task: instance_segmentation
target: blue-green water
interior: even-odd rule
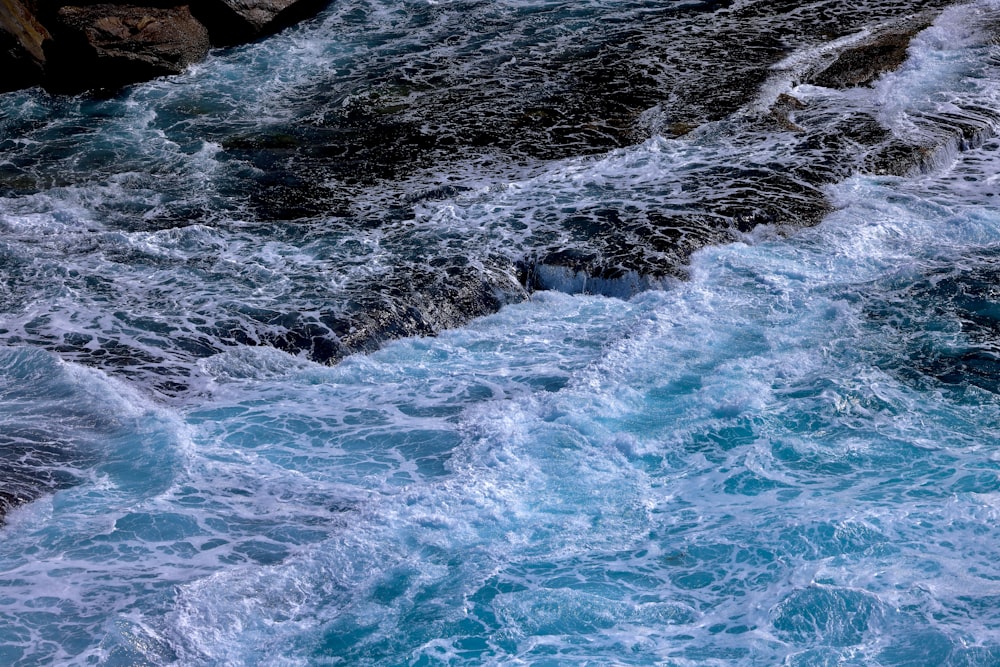
[[[496,141],[443,140],[420,155],[386,157],[386,172],[364,148],[357,160],[306,151],[288,129],[352,104],[345,93],[421,99],[442,84],[362,92],[365,77],[412,57],[415,79],[508,57],[548,64],[605,21],[700,21],[725,8],[691,4],[347,3],[282,36],[214,56],[184,76],[137,86],[111,99],[51,98],[36,90],[0,95],[0,273],[0,442],[7,492],[31,500],[9,513],[0,534],[0,663],[14,665],[1000,665],[1000,296],[1000,146],[990,114],[1000,100],[1000,52],[992,35],[997,8],[985,1],[948,9],[912,43],[908,62],[870,88],[834,91],[795,82],[794,67],[823,48],[803,42],[740,108],[675,139],[660,131],[678,106],[644,109],[648,136],[625,146],[580,149],[553,130],[553,154]],[[540,267],[548,291],[529,293],[512,267],[544,244],[587,245],[565,221],[590,205],[656,212],[696,202],[680,177],[717,164],[799,165],[790,132],[743,129],[743,116],[783,91],[809,105],[793,120],[806,130],[836,115],[864,108],[897,137],[927,139],[921,118],[980,113],[977,134],[931,144],[922,167],[902,176],[852,175],[821,187],[831,209],[816,227],[764,225],[693,254],[680,281],[673,273],[590,277],[566,267]],[[312,345],[278,344],[303,322],[330,323],[347,341],[369,294],[426,313],[461,310],[464,273],[446,273],[455,266],[486,275],[500,293],[492,313],[419,337],[383,336],[380,349],[322,365]],[[455,291],[403,290],[438,270],[454,278]],[[431,69],[418,47],[425,42],[466,53]],[[373,140],[357,128],[344,132],[347,149]],[[268,176],[279,172],[304,181],[275,187]],[[333,72],[345,95],[322,85]]]

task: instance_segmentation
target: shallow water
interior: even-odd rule
[[[0,429],[7,495],[29,501],[7,515],[0,552],[0,662],[13,665],[614,664],[719,665],[1000,665],[997,509],[1000,486],[996,281],[1000,226],[996,118],[1000,57],[992,31],[997,9],[987,1],[949,8],[913,41],[906,64],[869,87],[838,92],[799,81],[827,43],[895,14],[892,2],[836,13],[828,34],[804,35],[797,16],[822,17],[824,4],[766,10],[753,3],[592,3],[573,9],[554,3],[348,3],[272,40],[215,55],[188,75],[135,87],[112,99],[53,99],[33,90],[0,97],[2,135]],[[493,59],[504,53],[550,74],[522,77],[567,104],[575,98],[563,84],[596,53],[634,65],[656,57],[656,29],[690,31],[755,14],[791,42],[725,74],[754,82],[750,94],[729,86],[708,105],[703,95],[618,100],[646,123],[606,140],[568,138],[546,121],[513,139],[515,92],[499,92],[479,112],[501,118],[481,144],[470,134],[477,124],[440,116],[433,90],[502,89]],[[388,111],[419,125],[435,114],[447,129],[411,159],[384,135],[389,172],[348,168],[329,155],[317,128],[364,133],[329,119],[368,78],[382,95],[408,98],[407,107]],[[922,157],[897,176],[871,170],[893,146],[920,146]],[[768,108],[781,92],[805,103],[791,118],[801,132],[767,124]],[[614,34],[649,26],[635,61],[615,52]],[[412,89],[394,90],[386,79],[400,57],[413,59]],[[837,134],[845,119],[869,118],[881,131]],[[299,180],[279,184],[315,210],[273,196],[285,170]],[[701,125],[676,138],[667,125],[687,113]],[[747,218],[725,207],[762,192]],[[656,240],[657,216],[685,222]],[[354,137],[343,146],[364,156],[371,147]],[[606,120],[616,113],[593,104],[584,110]]]

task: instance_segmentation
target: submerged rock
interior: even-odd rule
[[[973,386],[1000,395],[1000,295],[996,288],[1000,275],[1000,259],[995,250],[988,249],[953,264],[933,268],[914,280],[911,276],[892,280],[874,287],[865,308],[866,315],[875,327],[899,333],[894,338],[898,345],[880,364],[908,382],[921,386],[932,381],[942,388],[962,392]]]

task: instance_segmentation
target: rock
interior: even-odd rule
[[[55,92],[76,92],[96,88],[111,89],[165,75],[175,74],[205,57],[211,45],[230,45],[246,42],[271,33],[305,18],[326,6],[330,0],[202,0],[187,6],[183,0],[64,0],[0,0],[0,90],[9,90],[41,83]]]
[[[919,32],[930,26],[934,17],[928,14],[910,19],[895,27],[877,34],[863,44],[840,51],[834,61],[805,79],[805,83],[831,88],[842,89],[870,85],[882,74],[896,69],[906,60],[906,52],[913,37]]]
[[[772,105],[767,118],[776,129],[783,131],[802,132],[806,131],[791,120],[791,114],[796,111],[804,109],[805,105],[802,101],[795,97],[786,93],[780,93]]]
[[[53,31],[56,40],[49,52],[50,58],[49,79],[51,87],[57,90],[74,91],[92,88],[112,88],[165,75],[180,73],[188,66],[204,58],[210,47],[208,31],[192,14],[188,6],[164,7],[106,4],[82,6],[64,6],[58,10]]]
[[[696,122],[676,121],[677,122],[670,123],[667,129],[671,137],[681,137],[689,134],[698,128],[700,124]]]
[[[38,20],[31,8],[19,0],[0,0],[0,72],[4,73],[0,81],[0,91],[11,90],[37,84],[42,80],[46,62],[45,45],[51,38],[50,34]]]
[[[196,15],[209,29],[213,43],[217,45],[231,45],[249,41],[275,32],[316,13],[328,4],[329,0],[203,0],[195,5]]]

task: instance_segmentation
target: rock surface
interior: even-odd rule
[[[198,17],[210,30],[214,44],[223,45],[241,43],[272,33],[296,22],[316,12],[326,4],[325,0],[203,0],[194,9]]]
[[[906,21],[894,28],[877,34],[860,45],[840,51],[834,61],[807,78],[806,83],[830,88],[843,89],[870,85],[882,74],[896,70],[904,61],[912,38],[919,32],[930,26],[934,18],[934,14],[923,14]]]
[[[57,11],[57,24],[52,31],[59,37],[51,51],[50,63],[54,70],[50,76],[50,84],[57,89],[73,90],[94,87],[115,87],[164,75],[180,73],[188,66],[204,58],[210,47],[208,30],[193,17],[188,6],[159,8],[128,5],[99,4],[86,6],[65,6]]]
[[[181,0],[143,0],[94,2],[86,0],[0,0],[0,91],[38,85],[60,92],[75,92],[97,88],[113,88],[159,76],[177,73],[205,56],[211,46],[226,46],[249,41],[280,30],[321,10],[330,0],[201,0],[188,6]]]
[[[40,80],[43,74],[45,59],[44,44],[51,39],[50,34],[26,5],[19,0],[0,0],[0,79],[0,91],[9,90],[31,85]]]

